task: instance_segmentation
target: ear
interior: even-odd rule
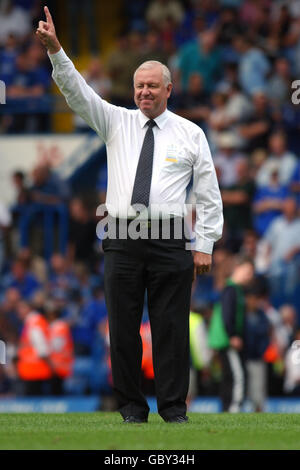
[[[173,86],[172,83],[169,83],[167,87],[167,91],[168,95],[167,94],[168,99],[170,97]]]

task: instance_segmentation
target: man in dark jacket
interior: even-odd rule
[[[245,319],[245,301],[243,287],[247,286],[252,280],[254,272],[253,262],[248,258],[237,257],[231,277],[227,281],[219,303],[215,305],[210,326],[209,335],[209,345],[214,349],[218,350],[222,371],[222,375],[220,391],[220,395],[223,411],[234,412],[239,412],[244,398],[245,384],[244,361]]]
[[[257,276],[245,291],[246,309],[245,334],[245,353],[247,380],[247,398],[251,401],[255,412],[263,411],[265,398],[267,393],[267,372],[266,363],[263,359],[264,354],[270,342],[270,323],[264,312],[260,307],[262,300],[262,281]]]

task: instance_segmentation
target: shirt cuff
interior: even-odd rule
[[[62,47],[61,48],[57,53],[53,54],[50,54],[47,50],[47,53],[52,64],[54,66],[65,61],[69,61],[70,60],[64,51]]]
[[[204,253],[209,254],[211,255],[213,251],[214,242],[212,241],[200,239],[196,239],[195,250],[195,251]]]

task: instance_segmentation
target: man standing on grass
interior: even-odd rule
[[[207,140],[202,130],[194,124],[170,112],[166,107],[172,88],[170,73],[166,66],[156,61],[148,61],[140,65],[134,75],[134,99],[138,109],[132,110],[112,105],[102,99],[89,87],[61,48],[49,10],[45,6],[46,22],[40,20],[37,35],[46,47],[53,66],[53,77],[71,108],[83,118],[106,143],[108,166],[108,184],[106,204],[110,219],[110,224],[117,229],[114,235],[108,226],[108,235],[103,242],[105,257],[104,285],[109,321],[112,371],[114,388],[120,412],[126,423],[147,422],[149,407],[140,387],[142,351],[142,343],[139,331],[142,317],[145,293],[147,291],[149,317],[151,326],[153,359],[158,412],[166,422],[183,423],[187,421],[186,410],[186,398],[189,381],[189,318],[191,287],[194,276],[209,272],[214,242],[221,238],[223,222],[221,197]],[[187,240],[182,232],[184,225],[186,189],[193,175],[197,205],[196,242],[194,257],[186,247]]]

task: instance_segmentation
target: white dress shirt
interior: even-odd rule
[[[151,217],[158,205],[163,216],[172,215],[181,216],[186,214],[186,189],[193,175],[193,190],[195,194],[197,215],[195,227],[196,242],[195,250],[212,254],[213,245],[222,235],[223,222],[222,203],[214,166],[205,134],[198,126],[166,109],[162,114],[155,118],[156,125],[153,129],[155,142],[154,146],[153,167],[150,197]],[[137,167],[142,146],[147,127],[145,123],[150,119],[138,109],[132,110],[110,104],[97,95],[86,83],[64,51],[60,49],[58,53],[49,55],[53,68],[52,76],[72,110],[81,116],[97,133],[103,140],[107,146],[108,180],[106,207],[111,216],[123,218],[135,216],[136,213],[130,204]]]

